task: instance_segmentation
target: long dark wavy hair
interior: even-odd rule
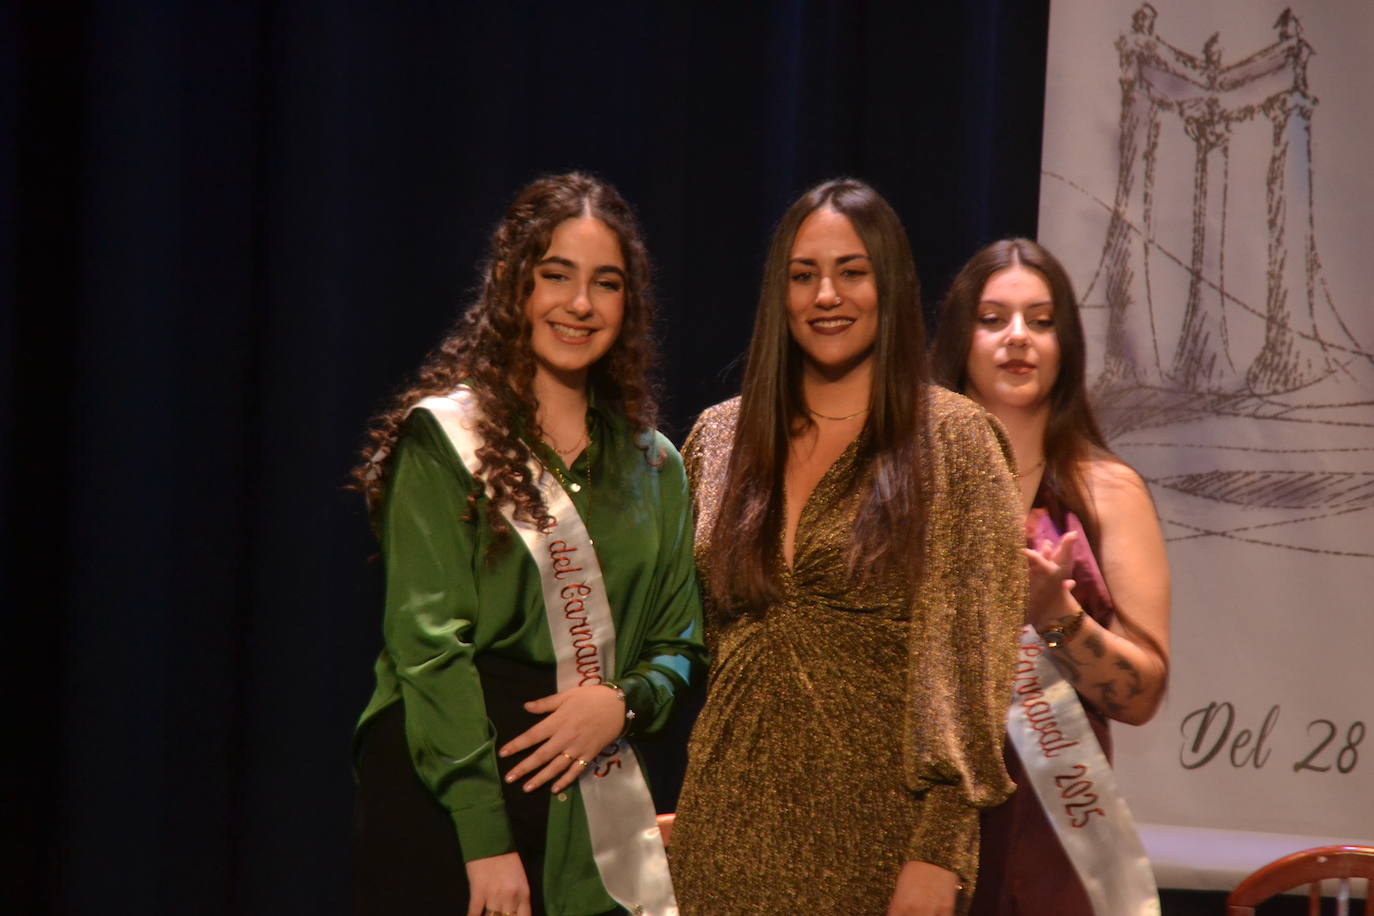
[[[1044,481],[1060,503],[1080,517],[1092,543],[1096,543],[1098,528],[1084,474],[1092,457],[1108,457],[1118,460],[1107,445],[1089,401],[1086,386],[1086,347],[1078,303],[1069,276],[1059,261],[1039,243],[1022,237],[993,242],[976,252],[955,277],[942,304],[932,350],[933,375],[937,382],[964,394],[968,383],[967,365],[981,297],[988,280],[999,271],[1018,265],[1036,272],[1048,285],[1053,305],[1054,327],[1060,350],[1059,372],[1050,394],[1050,415],[1044,441]]]
[[[905,231],[895,211],[873,188],[855,179],[829,180],[809,190],[788,209],[775,229],[764,266],[760,297],[743,382],[739,412],[721,505],[711,536],[707,586],[722,613],[729,615],[765,606],[780,594],[777,545],[784,512],[784,475],[790,439],[812,425],[802,391],[803,354],[791,336],[788,323],[788,263],[799,227],[810,214],[824,206],[848,217],[865,246],[874,269],[879,304],[872,387],[859,460],[868,472],[855,478],[866,482],[847,557],[848,567],[860,582],[873,574],[903,572],[910,583],[918,582],[923,565],[927,444],[926,405],[927,357],[916,270]],[[908,532],[911,538],[892,538],[892,531]]]
[[[653,330],[655,306],[651,289],[651,266],[639,226],[629,205],[612,186],[590,175],[575,172],[538,178],[520,191],[493,232],[480,271],[480,293],[442,342],[428,355],[411,382],[371,421],[359,465],[352,471],[352,487],[366,496],[375,526],[386,488],[388,461],[408,412],[422,398],[450,393],[464,380],[474,390],[483,418],[476,429],[485,444],[476,452],[491,495],[486,514],[499,546],[510,534],[500,509],[513,504],[515,518],[543,525],[548,513],[527,465],[532,451],[527,443],[542,438],[533,386],[536,366],[526,305],[534,285],[533,268],[548,249],[555,228],[567,219],[591,215],[616,233],[626,266],[624,314],[620,333],[605,356],[590,368],[588,379],[599,405],[621,412],[634,430],[650,430],[656,426],[658,407],[650,370],[658,362]],[[475,514],[477,492],[469,494],[469,511]]]
[[[1051,295],[1055,331],[1060,350],[1060,370],[1050,395],[1050,413],[1044,440],[1045,467],[1043,481],[1063,509],[1073,511],[1082,522],[1090,545],[1097,550],[1101,525],[1087,484],[1087,470],[1092,459],[1113,461],[1125,464],[1109,447],[1098,424],[1086,390],[1086,348],[1078,301],[1065,268],[1048,250],[1031,239],[1013,238],[991,243],[976,253],[957,274],[942,304],[939,324],[932,344],[934,380],[962,394],[968,383],[967,366],[979,304],[987,281],[998,271],[1018,265],[1038,273],[1046,281]],[[1164,647],[1118,606],[1114,613],[1127,630],[1166,659]]]

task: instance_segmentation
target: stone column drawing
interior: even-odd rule
[[[1249,370],[1249,384],[1255,393],[1274,393],[1300,388],[1331,373],[1337,367],[1327,349],[1318,319],[1319,268],[1314,235],[1310,175],[1310,122],[1316,99],[1297,89],[1266,101],[1264,112],[1273,121],[1274,150],[1269,169],[1267,194],[1269,243],[1266,335],[1263,349]]]
[[[1340,372],[1351,359],[1371,359],[1344,325],[1322,282],[1313,211],[1311,127],[1317,100],[1307,89],[1307,62],[1314,53],[1290,9],[1275,21],[1276,42],[1235,63],[1224,66],[1221,35],[1211,35],[1198,57],[1171,45],[1156,34],[1157,12],[1146,2],[1133,13],[1130,30],[1117,39],[1121,93],[1118,182],[1095,284],[1101,280],[1107,315],[1105,363],[1096,387],[1105,395],[1134,392],[1125,403],[1138,403],[1147,396],[1178,405],[1187,394],[1226,399],[1263,397],[1304,388]],[[1231,188],[1236,126],[1266,118],[1273,129],[1266,180],[1267,226],[1266,301],[1243,303],[1228,291],[1226,253],[1229,196],[1259,194],[1259,188]],[[1162,129],[1186,136],[1194,149],[1190,252],[1173,252],[1156,238],[1157,194],[1174,189],[1155,186],[1160,165]],[[1238,315],[1264,322],[1262,348],[1243,366],[1233,351],[1228,323]],[[1152,271],[1167,267],[1187,271],[1187,299],[1169,302],[1151,282]],[[1163,328],[1179,327],[1177,340],[1162,340]],[[1161,320],[1181,316],[1181,325]]]
[[[1235,390],[1241,379],[1232,363],[1227,341],[1224,256],[1229,127],[1214,97],[1180,104],[1185,131],[1196,147],[1193,194],[1192,235],[1188,292],[1183,323],[1169,376],[1172,383],[1188,390],[1222,392]],[[1217,278],[1211,283],[1204,281],[1207,276]]]
[[[1116,44],[1121,60],[1120,80],[1122,99],[1119,147],[1121,167],[1099,275],[1103,277],[1109,307],[1103,383],[1152,386],[1163,383],[1148,285],[1148,268],[1152,250],[1152,208],[1153,168],[1159,128],[1159,109],[1151,98],[1142,71],[1157,52],[1153,31],[1155,10],[1147,3],[1134,14],[1132,33],[1121,37]]]

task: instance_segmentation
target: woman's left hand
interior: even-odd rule
[[[903,867],[898,877],[895,890],[887,911],[887,916],[954,916],[957,893],[961,887],[956,873],[926,862],[908,861]]]
[[[619,737],[625,725],[625,704],[613,690],[603,685],[587,685],[570,689],[523,704],[527,710],[545,716],[538,723],[500,748],[500,757],[506,757],[530,748],[534,748],[505,778],[512,783],[533,773],[523,787],[525,791],[532,791],[554,779],[552,792],[562,791],[582,776],[596,757]]]

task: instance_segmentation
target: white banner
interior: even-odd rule
[[[1370,288],[1374,217],[1374,5],[1366,0],[1153,0],[1055,0],[1051,10],[1039,239],[1063,260],[1085,305],[1093,394],[1113,447],[1148,479],[1163,521],[1174,584],[1172,677],[1164,708],[1147,727],[1113,726],[1116,768],[1162,886],[1225,890],[1258,865],[1299,848],[1338,841],[1374,844],[1374,695],[1374,307]]]

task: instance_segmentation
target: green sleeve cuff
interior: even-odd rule
[[[516,851],[503,800],[499,800],[489,806],[466,808],[451,813],[461,846],[464,862],[503,854]]]
[[[976,870],[976,852],[979,833],[979,810],[970,806],[957,786],[936,784],[925,792],[919,823],[913,833],[907,851],[906,860],[926,862],[956,873],[965,884],[971,881]]]
[[[653,688],[643,676],[631,674],[625,676],[617,682],[624,692],[627,709],[635,711],[635,719],[629,723],[631,733],[642,734],[655,719],[656,703]]]

